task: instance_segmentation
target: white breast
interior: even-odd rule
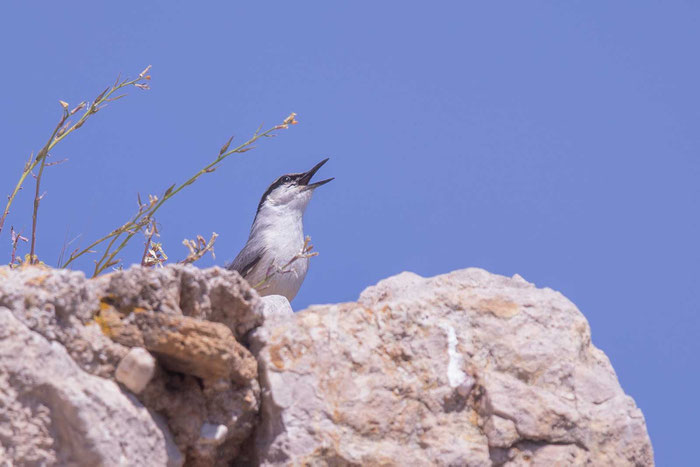
[[[264,248],[265,252],[262,258],[248,276],[249,283],[254,286],[258,285],[257,289],[261,296],[277,294],[285,296],[290,301],[295,297],[305,278],[308,269],[309,259],[301,256],[304,243],[302,213],[272,212],[261,212],[256,219],[256,225],[252,226],[255,234]]]

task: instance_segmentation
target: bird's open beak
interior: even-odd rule
[[[329,182],[335,178],[331,178],[324,180],[312,184],[308,184],[313,176],[329,159],[327,158],[317,164],[311,169],[302,175],[302,176],[298,181],[298,185],[305,185],[309,189],[314,189]]]

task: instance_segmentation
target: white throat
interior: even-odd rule
[[[272,236],[276,238],[285,237],[300,237],[303,244],[303,218],[304,210],[286,205],[277,205],[270,203],[264,203],[257,214],[251,228],[250,236],[251,238],[259,236],[267,237]]]

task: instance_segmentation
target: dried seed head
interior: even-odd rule
[[[149,71],[151,69],[152,65],[148,65],[139,75],[139,78],[144,78]],[[146,79],[150,79],[150,76],[149,78]]]
[[[221,147],[219,154],[220,155],[224,154],[228,149],[234,137],[235,136],[231,136],[229,140]]]
[[[283,122],[283,124],[287,125],[291,124],[293,125],[298,123],[298,121],[296,119],[296,113],[292,112]]]

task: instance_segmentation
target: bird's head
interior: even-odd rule
[[[331,178],[314,183],[310,183],[312,177],[329,159],[327,158],[317,164],[307,172],[282,175],[270,185],[261,198],[258,208],[258,214],[264,206],[268,206],[280,209],[286,209],[303,213],[315,189],[335,179]]]

